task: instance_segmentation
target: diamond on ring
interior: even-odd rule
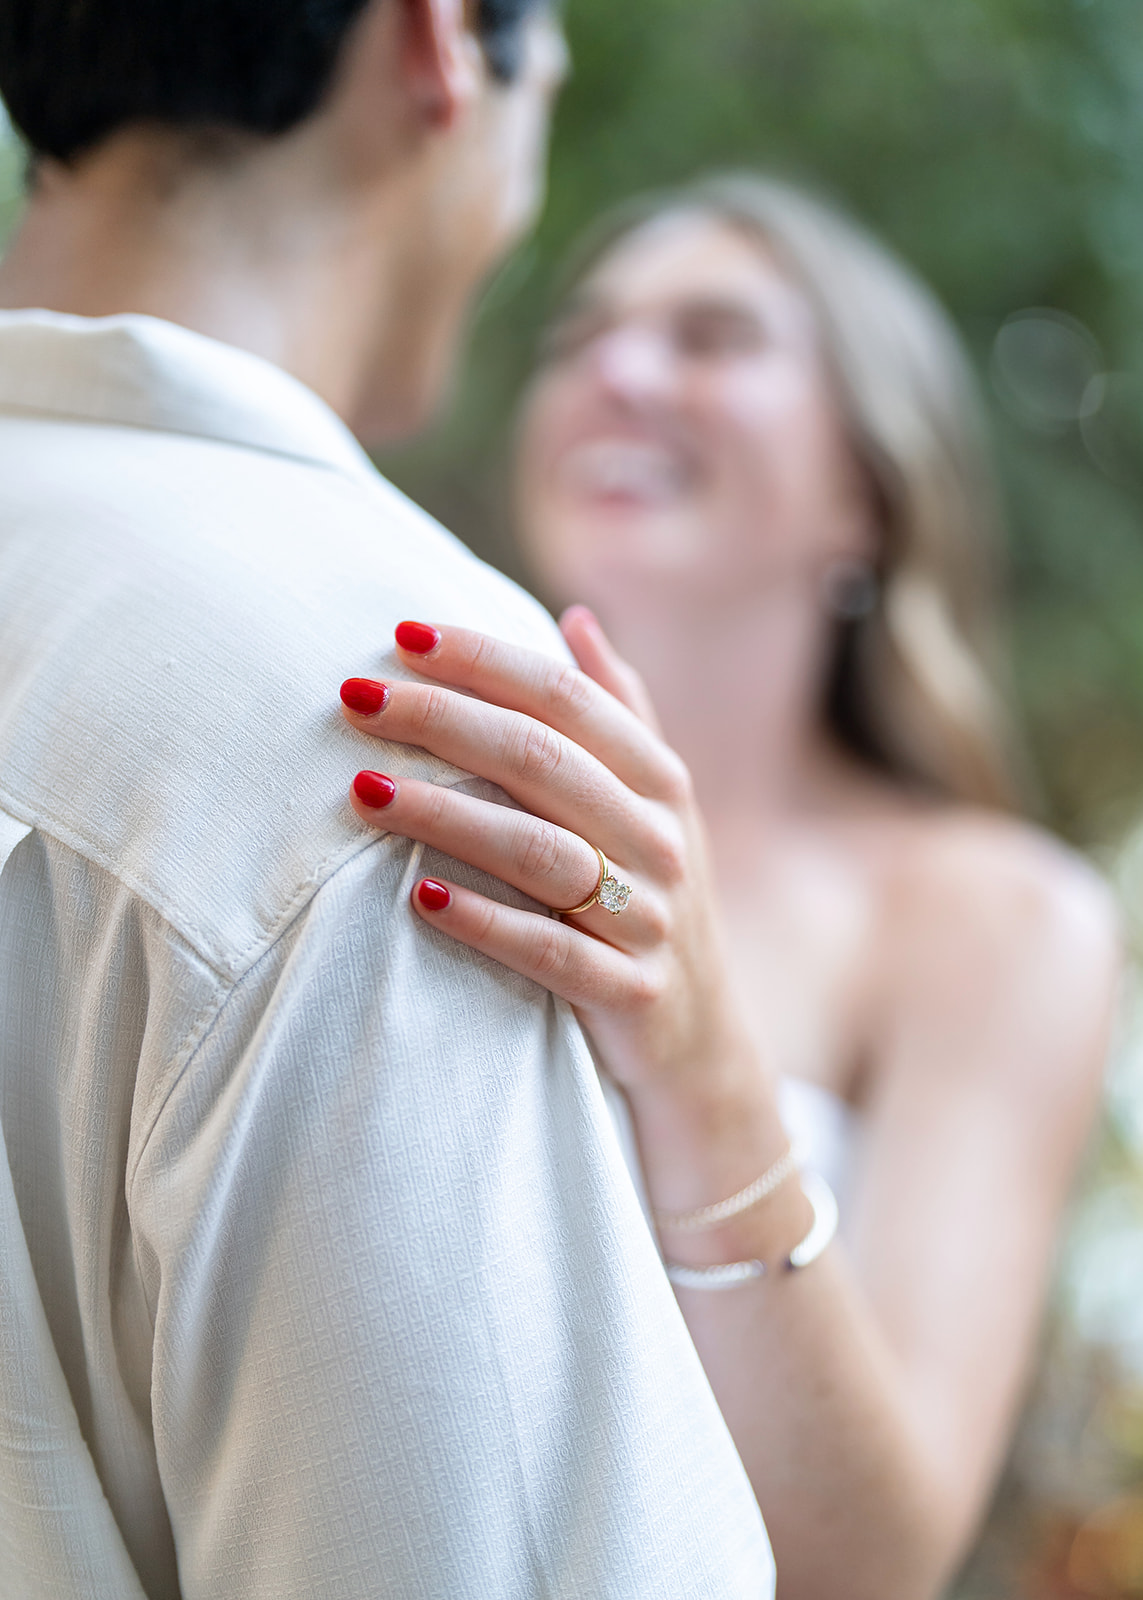
[[[629,905],[632,895],[631,887],[621,882],[611,875],[607,875],[598,890],[598,903],[606,910],[616,916]]]
[[[574,907],[557,913],[564,917],[579,915],[599,904],[612,914],[617,915],[625,909],[630,902],[633,892],[630,886],[622,883],[614,876],[602,851],[596,846],[590,846],[599,860],[599,875],[596,886],[591,895]]]

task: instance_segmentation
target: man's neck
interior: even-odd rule
[[[262,356],[307,383],[347,420],[353,420],[368,361],[375,358],[382,311],[399,271],[397,259],[386,262],[377,242],[386,235],[383,199],[370,210],[338,204],[332,184],[325,204],[314,203],[322,185],[298,163],[295,151],[271,149],[247,159],[189,164],[177,146],[149,133],[120,139],[86,160],[75,173],[48,167],[37,181],[22,227],[0,268],[0,308],[42,308],[91,318],[133,312],[162,318]]]

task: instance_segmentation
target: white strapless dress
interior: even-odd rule
[[[781,1117],[792,1143],[799,1149],[803,1164],[826,1180],[838,1200],[843,1230],[851,1194],[860,1124],[858,1113],[840,1096],[810,1081],[792,1077],[783,1077],[778,1084],[778,1100]]]

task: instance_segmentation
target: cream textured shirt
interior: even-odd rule
[[[406,841],[365,831],[344,798],[361,764],[487,789],[421,752],[370,743],[341,722],[335,698],[343,676],[400,672],[385,646],[403,615],[468,624],[541,648],[559,648],[544,613],[381,481],[340,423],[314,395],[265,362],[156,320],[0,315],[0,1598],[24,1600],[758,1600],[773,1593],[772,1558],[751,1493],[659,1265],[582,1039],[568,1011],[526,982],[432,932],[410,913],[409,887],[434,859]]]

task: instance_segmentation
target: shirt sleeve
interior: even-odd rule
[[[419,923],[405,902],[418,875],[442,868],[404,841],[385,839],[344,866],[233,994],[169,1095],[134,1175],[129,1199],[154,1317],[152,1419],[185,1600],[413,1600],[757,1598],[773,1594],[773,1564],[756,1506],[660,1268],[613,1134],[584,1043],[569,1012],[530,984]]]

